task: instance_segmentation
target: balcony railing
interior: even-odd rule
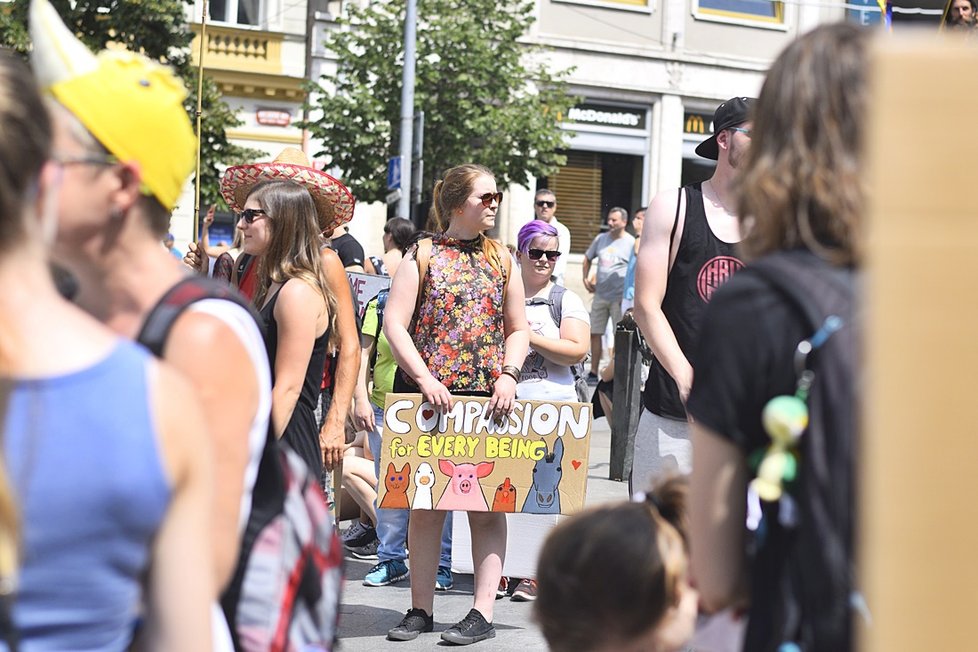
[[[283,35],[275,33],[208,24],[204,52],[204,68],[271,74],[281,74],[283,68],[281,59]],[[193,59],[196,66],[200,50],[200,23],[191,26],[195,34],[192,50]]]

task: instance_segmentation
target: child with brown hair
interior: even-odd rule
[[[665,480],[648,494],[638,494],[635,502],[612,503],[589,509],[562,522],[553,530],[544,545],[538,567],[538,594],[534,614],[552,651],[597,652],[601,651],[632,652],[665,652],[682,649],[692,635],[696,620],[698,596],[688,581],[688,547],[686,505],[688,486],[686,478],[677,476]]]

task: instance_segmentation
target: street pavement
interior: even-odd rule
[[[361,560],[347,556],[339,626],[340,652],[371,652],[377,650],[392,650],[407,652],[455,647],[440,640],[440,633],[464,617],[472,605],[473,578],[471,574],[454,573],[455,585],[452,590],[435,594],[434,633],[421,635],[412,642],[393,642],[385,640],[387,631],[398,623],[410,606],[410,579],[385,587],[367,587],[362,584],[363,578],[377,561]],[[495,638],[475,644],[474,649],[484,652],[547,650],[540,629],[531,621],[532,603],[496,600],[494,618],[496,630]],[[606,419],[600,418],[592,426],[586,505],[612,500],[621,500],[627,498],[627,484],[609,480],[610,429]]]

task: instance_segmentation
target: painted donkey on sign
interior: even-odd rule
[[[536,463],[533,470],[533,479],[525,501],[521,510],[523,513],[560,514],[560,505],[559,484],[562,477],[562,470],[561,466],[564,450],[562,439],[558,438],[554,445],[553,451],[547,453],[540,459]]]

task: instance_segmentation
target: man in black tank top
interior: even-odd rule
[[[706,305],[715,289],[743,266],[735,251],[735,245],[742,238],[731,186],[750,144],[750,108],[754,98],[736,97],[721,104],[715,112],[713,123],[714,134],[696,148],[697,155],[718,161],[714,175],[707,181],[659,193],[648,207],[636,268],[635,317],[655,356],[645,386],[643,399],[644,407],[636,435],[631,485],[633,491],[647,491],[651,481],[661,473],[671,471],[690,472],[691,453],[685,404],[693,379],[693,370],[688,360]]]

